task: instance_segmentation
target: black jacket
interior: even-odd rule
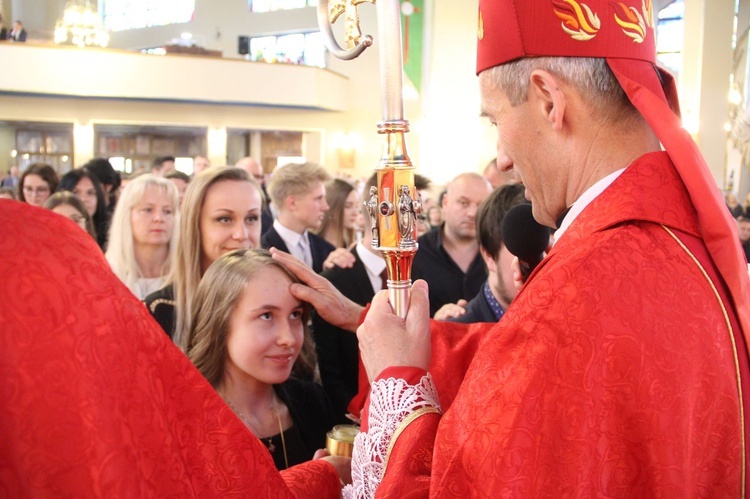
[[[311,459],[317,449],[325,448],[326,442],[326,433],[331,430],[335,422],[332,408],[325,393],[320,385],[313,382],[290,377],[286,382],[274,386],[275,392],[288,408],[294,424],[300,435],[306,451],[297,459],[290,458],[289,466],[292,466]],[[278,469],[283,469],[283,453],[274,453],[273,457]]]
[[[323,263],[328,256],[336,248],[322,238],[314,234],[308,232],[309,241],[313,263],[312,268],[316,273],[320,273],[323,269]],[[274,247],[285,252],[290,253],[285,243],[273,226],[261,237],[261,244],[262,248],[267,249]]]
[[[479,293],[487,277],[487,270],[479,251],[465,274],[443,247],[442,238],[442,225],[423,235],[419,239],[419,248],[413,260],[412,279],[424,279],[429,286],[430,314],[431,318],[439,308],[448,303],[455,303],[460,299],[470,300]]]
[[[481,322],[491,323],[496,322],[495,316],[484,294],[483,290],[480,289],[479,293],[465,306],[466,313],[460,317],[447,319],[450,322],[465,323],[465,324]]]
[[[331,325],[314,312],[312,320],[313,332],[317,350],[320,373],[324,388],[332,404],[339,424],[349,422],[345,417],[347,404],[358,393],[358,378],[359,356],[358,343],[356,334]],[[357,252],[352,251],[356,259],[352,268],[335,267],[322,273],[342,294],[359,305],[365,305],[371,301],[375,294],[365,267]]]
[[[168,336],[172,339],[174,334],[176,317],[175,312],[175,308],[174,291],[171,283],[157,291],[148,295],[144,301],[150,313]]]

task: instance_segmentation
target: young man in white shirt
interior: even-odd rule
[[[323,263],[335,247],[314,233],[319,228],[329,207],[326,201],[325,183],[331,178],[324,168],[316,164],[310,162],[302,164],[288,164],[276,169],[268,185],[268,191],[274,205],[278,210],[278,215],[271,228],[262,236],[261,243],[263,248],[275,247],[296,257],[318,272],[323,271]]]

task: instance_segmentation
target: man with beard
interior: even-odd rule
[[[524,187],[520,184],[507,184],[495,190],[480,205],[476,216],[477,236],[481,255],[488,270],[487,280],[475,297],[467,303],[445,305],[435,316],[436,320],[441,311],[448,313],[448,321],[461,323],[492,322],[499,321],[518,292],[516,288],[511,267],[513,256],[508,250],[503,241],[501,231],[502,222],[507,212],[516,205],[526,202],[524,195]]]

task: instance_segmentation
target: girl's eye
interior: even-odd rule
[[[270,312],[268,312],[261,314],[259,317],[263,320],[271,320],[272,317]]]
[[[290,318],[294,319],[298,319],[301,318],[303,313],[302,310],[295,310],[290,314]]]
[[[232,220],[228,217],[220,217],[216,219],[217,222],[222,223],[227,223],[231,221]]]
[[[247,224],[252,224],[256,223],[259,219],[260,218],[256,215],[251,215],[245,218]]]

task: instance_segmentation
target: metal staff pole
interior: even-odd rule
[[[412,262],[418,247],[416,218],[421,212],[421,199],[414,185],[414,168],[406,150],[405,133],[409,131],[409,123],[403,117],[403,90],[402,39],[399,0],[320,0],[318,6],[318,20],[321,32],[331,53],[337,57],[348,60],[358,57],[374,40],[368,35],[363,37],[360,28],[357,6],[362,3],[375,3],[377,8],[383,121],[377,123],[377,133],[384,136],[383,152],[376,168],[378,183],[377,187],[372,187],[365,205],[369,211],[373,240],[373,248],[381,252],[386,262],[388,279],[387,283],[391,305],[395,313],[401,317],[406,316],[412,282],[411,277]],[[345,33],[348,49],[341,48],[333,35],[332,25],[343,14],[345,18]]]

